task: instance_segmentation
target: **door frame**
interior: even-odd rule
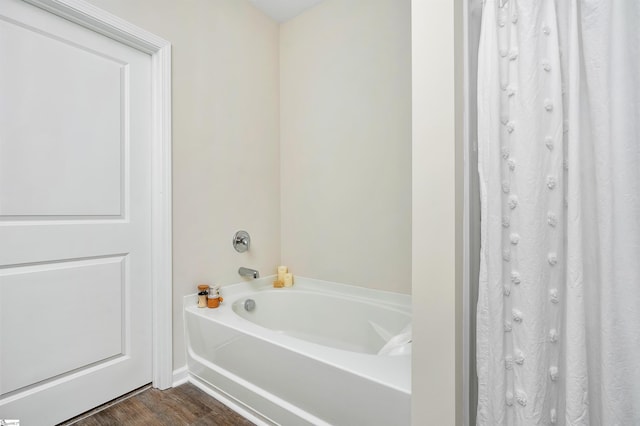
[[[152,362],[153,386],[162,389],[171,388],[173,380],[172,348],[172,244],[171,141],[171,43],[124,20],[82,0],[22,0],[28,3],[150,55],[151,59],[152,104],[151,161],[151,249],[152,305]]]

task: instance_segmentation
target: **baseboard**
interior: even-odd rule
[[[172,387],[175,387],[183,384],[189,381],[189,376],[187,367],[186,365],[182,367],[173,371],[173,376]]]

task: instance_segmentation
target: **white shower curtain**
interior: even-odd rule
[[[478,85],[478,136],[481,195],[481,266],[477,324],[477,363],[479,383],[477,425],[640,425],[640,0],[485,0],[479,54]]]

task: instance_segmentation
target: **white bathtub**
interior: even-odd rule
[[[188,369],[191,376],[252,415],[253,419],[269,424],[294,425],[406,425],[410,424],[411,374],[410,344],[399,345],[391,351],[394,355],[378,355],[388,340],[406,329],[411,322],[411,298],[407,295],[378,291],[297,277],[293,288],[274,289],[271,285],[272,277],[222,287],[224,302],[219,309],[197,308],[194,295],[184,298]],[[255,309],[249,312],[244,309],[246,299],[255,300]]]

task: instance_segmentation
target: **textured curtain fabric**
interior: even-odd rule
[[[640,425],[640,0],[486,0],[484,4],[478,68],[478,136],[481,197],[481,266],[477,324],[477,361],[479,384],[478,425]]]

